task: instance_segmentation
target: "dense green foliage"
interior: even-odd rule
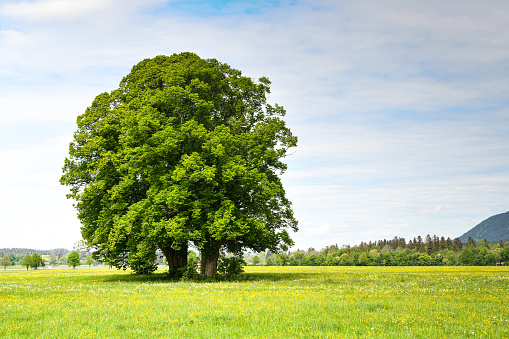
[[[33,253],[33,254],[31,257],[30,266],[35,269],[36,269],[39,267],[43,267],[44,265],[44,263],[41,256],[37,253]]]
[[[156,249],[162,251],[172,272],[180,272],[187,264],[188,245],[192,244],[201,251],[201,269],[208,277],[214,274],[221,249],[237,254],[246,249],[280,251],[293,244],[287,230],[297,230],[297,224],[279,177],[287,168],[282,160],[297,141],[281,118],[285,113],[283,107],[266,103],[270,81],[265,77],[256,82],[227,65],[213,59],[205,60],[190,52],[145,60],[134,66],[131,72],[122,80],[118,89],[98,96],[84,114],[77,118],[78,129],[70,146],[61,183],[72,188],[69,197],[75,199],[83,237],[87,245],[95,249],[95,256],[120,268],[130,267],[139,274],[155,271]]]
[[[68,266],[73,267],[74,270],[76,268],[74,267],[81,265],[80,257],[78,253],[75,251],[74,251],[68,256],[67,261]]]
[[[466,242],[469,237],[470,237],[476,241],[483,239],[490,241],[509,240],[509,211],[504,213],[492,216],[489,218],[483,221],[461,236],[459,237],[461,241]]]
[[[279,266],[405,266],[439,266],[446,265],[491,266],[509,263],[509,247],[505,247],[504,242],[489,242],[483,239],[477,242],[470,238],[465,245],[457,238],[453,240],[427,235],[423,241],[420,236],[411,240],[407,243],[404,238],[395,237],[391,240],[383,240],[376,242],[362,243],[358,246],[344,246],[340,248],[336,245],[328,246],[319,251],[311,248],[306,251],[298,250],[293,252],[273,254],[269,252],[251,256],[245,255],[246,261],[255,266],[260,263],[260,256],[264,257],[263,261],[267,267],[275,264]]]
[[[221,279],[232,280],[236,278],[242,273],[244,272],[244,266],[248,264],[243,260],[242,255],[232,256],[220,255],[217,268],[218,278]]]
[[[21,263],[22,266],[26,266],[26,267],[28,271],[29,266],[31,266],[31,263],[32,259],[30,255],[26,254],[23,258],[23,259]]]
[[[7,266],[11,266],[11,261],[8,255],[5,255],[0,261],[0,266],[3,266],[5,271]]]

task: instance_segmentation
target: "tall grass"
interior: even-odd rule
[[[497,267],[246,267],[246,279],[237,282],[193,283],[164,280],[162,273],[145,277],[114,270],[93,270],[83,267],[75,270],[9,270],[0,272],[0,338],[7,338],[509,338],[509,268]]]

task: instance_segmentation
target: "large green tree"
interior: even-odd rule
[[[220,250],[238,253],[247,248],[255,252],[286,250],[292,243],[288,230],[297,230],[297,223],[279,176],[288,168],[282,161],[288,154],[288,149],[297,145],[297,139],[286,126],[281,117],[286,114],[282,106],[267,103],[270,82],[266,77],[255,81],[227,65],[212,59],[203,60],[191,52],[145,60],[135,65],[116,90],[98,95],[91,106],[77,120],[78,128],[69,149],[69,156],[65,161],[61,183],[70,186],[71,192],[68,197],[75,199],[83,237],[87,244],[96,250],[96,254],[119,268],[129,266],[138,273],[149,273],[155,269],[156,249],[160,249],[166,258],[171,272],[177,272],[186,265],[188,246],[193,243],[201,252],[201,270],[207,276],[214,275]]]

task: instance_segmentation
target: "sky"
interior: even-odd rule
[[[458,237],[488,217],[509,210],[509,1],[428,1],[254,0],[250,1],[192,0],[1,0],[0,5],[0,248],[70,249],[81,239],[79,222],[71,200],[65,199],[69,189],[58,183],[77,119],[100,93],[112,91],[135,64],[144,59],[188,51],[224,62],[253,78],[268,77],[272,82],[269,101],[286,107],[285,121],[299,139],[298,146],[287,160],[289,170],[281,177],[299,223],[299,232],[290,234],[296,243],[293,249],[322,248],[331,244],[352,245],[396,236],[410,239],[419,235]]]

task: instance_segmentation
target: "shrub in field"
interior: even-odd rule
[[[199,277],[198,268],[198,258],[196,254],[192,255],[188,255],[187,263],[186,267],[180,269],[181,279],[181,281],[188,281],[197,279]],[[194,252],[191,251],[191,253],[195,253]]]
[[[247,265],[241,255],[236,256],[226,257],[223,253],[219,259],[218,263],[217,272],[217,278],[221,279],[223,278],[229,280],[239,276],[240,274],[244,272],[243,266]],[[270,257],[269,259],[273,260]]]

